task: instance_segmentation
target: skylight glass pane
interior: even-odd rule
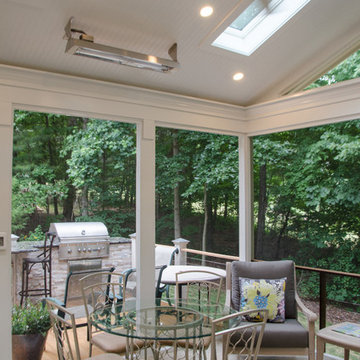
[[[253,0],[239,15],[237,19],[226,28],[224,32],[219,35],[211,45],[237,53],[249,56],[287,22],[311,0]]]
[[[259,0],[254,0],[241,14],[230,26],[230,27],[238,30],[241,31],[257,16],[265,9],[267,1]]]

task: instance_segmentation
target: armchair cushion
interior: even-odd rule
[[[232,262],[232,277],[231,282],[232,286],[231,299],[231,306],[236,310],[240,310],[241,293],[239,281],[240,277],[244,278],[259,279],[275,279],[286,278],[285,301],[285,319],[296,319],[297,315],[297,311],[295,297],[295,277],[294,262],[289,260],[282,260],[280,261],[250,262],[236,261]]]
[[[279,324],[273,323],[266,323],[262,343],[263,348],[285,348],[283,347],[292,348],[304,348],[308,347],[308,331],[295,319],[286,319],[284,323]]]
[[[239,278],[239,285],[241,293],[240,311],[263,309],[268,309],[269,313],[268,320],[270,322],[279,322],[283,323],[285,320],[285,288],[286,278],[278,279],[260,279]],[[247,321],[262,321],[262,317],[254,313],[253,317],[246,316]]]
[[[286,319],[284,323],[266,323],[263,335],[261,346],[263,348],[304,348],[308,347],[308,333],[306,329],[295,319]],[[242,334],[239,332],[234,334],[231,338],[231,343],[236,343]]]

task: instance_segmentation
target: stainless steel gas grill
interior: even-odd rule
[[[100,222],[70,222],[68,223],[51,223],[50,225],[49,232],[56,235],[54,243],[59,243],[59,260],[78,260],[100,258],[109,257],[110,238],[106,226]]]

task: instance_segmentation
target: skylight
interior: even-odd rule
[[[242,7],[242,11],[239,15],[211,45],[237,53],[249,56],[307,4],[311,0],[251,0],[246,2],[246,8]]]

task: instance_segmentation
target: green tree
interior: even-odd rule
[[[134,125],[94,119],[83,119],[83,125],[81,129],[74,130],[72,134],[67,137],[61,154],[66,160],[68,168],[67,173],[72,184],[80,194],[80,200],[81,219],[95,220],[95,218],[109,223],[114,222],[110,219],[117,219],[124,222],[124,215],[121,220],[118,213],[123,207],[125,213],[131,208],[134,217],[135,197],[136,187],[135,183],[136,163],[136,137]],[[117,227],[116,235],[125,235],[131,229],[127,226],[122,233]],[[135,218],[130,222],[135,224]]]
[[[360,76],[360,50],[359,50],[353,54],[327,73],[322,76],[317,80],[306,88],[305,90],[315,88],[333,84],[339,82],[357,78]]]
[[[201,236],[202,241],[201,249],[206,250],[208,245],[213,248],[212,238],[215,228],[219,209],[227,216],[230,209],[237,209],[237,195],[238,161],[237,138],[233,137],[189,131],[180,130],[158,129],[157,136],[157,208],[161,209],[162,218],[158,220],[158,228],[164,226],[164,211],[171,215],[171,219],[175,219],[174,206],[175,192],[178,187],[180,195],[181,212],[183,220],[187,222],[186,218],[194,218],[201,214],[203,218]],[[176,150],[174,154],[174,139],[176,139]]]
[[[68,185],[66,177],[66,163],[59,158],[62,142],[69,130],[68,125],[68,120],[66,117],[59,115],[29,112],[25,111],[15,111],[14,122],[13,161],[13,208],[12,217],[13,231],[18,231],[22,229],[27,225],[37,212],[45,209],[48,215],[50,211],[50,205],[52,204],[55,215],[59,215],[58,202],[67,198],[68,190]],[[33,228],[38,224],[33,224]]]

